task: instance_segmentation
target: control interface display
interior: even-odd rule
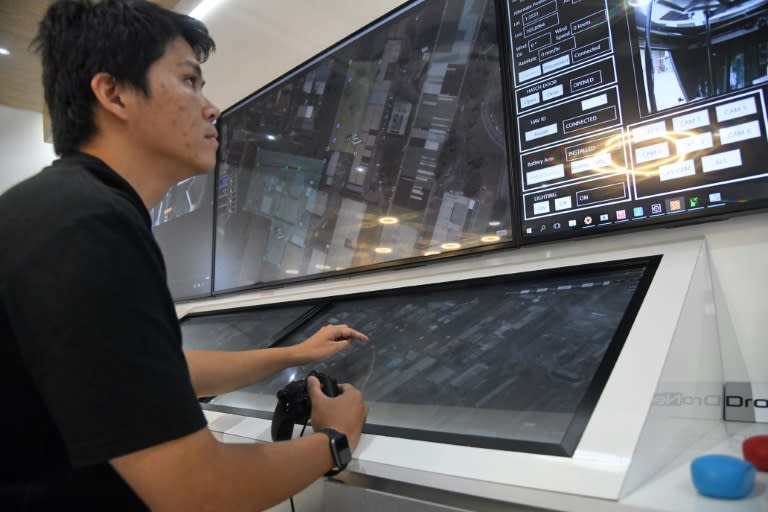
[[[524,242],[571,236],[751,209],[768,206],[768,141],[766,137],[766,85],[768,77],[768,0],[694,2],[651,0],[616,2],[601,0],[507,0],[506,5],[510,45],[513,118],[516,131],[512,144],[516,151],[516,177]]]

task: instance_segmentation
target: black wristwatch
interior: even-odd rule
[[[351,453],[346,435],[330,428],[326,428],[318,431],[328,436],[332,457],[334,461],[334,467],[325,474],[325,476],[332,476],[338,474],[346,468],[351,459]]]

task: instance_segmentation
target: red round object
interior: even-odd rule
[[[751,463],[760,471],[768,471],[768,435],[758,435],[746,438],[742,444],[742,448],[744,459]]]

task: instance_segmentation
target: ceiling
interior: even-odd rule
[[[0,0],[0,46],[9,49],[11,54],[7,56],[0,55],[0,104],[20,109],[42,112],[44,103],[41,76],[42,72],[39,58],[29,47],[36,34],[38,24],[52,0]],[[172,9],[180,0],[156,0],[154,2]]]

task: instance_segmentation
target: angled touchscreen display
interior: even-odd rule
[[[433,0],[408,4],[316,57],[225,111],[219,121],[221,143],[218,162],[214,293],[400,262],[511,242],[513,237],[502,87],[495,2],[487,0]]]
[[[217,397],[210,404],[224,406],[274,409],[274,394],[293,379],[304,378],[312,368],[361,388],[370,407],[365,432],[478,446],[569,455],[575,447],[623,343],[655,269],[655,259],[588,268],[574,268],[402,289],[390,292],[331,299],[326,306],[277,344],[296,344],[327,323],[346,323],[369,335],[369,343],[360,343],[322,364],[289,369],[234,395]]]
[[[185,318],[180,322],[184,349],[233,351],[266,348],[277,340],[281,332],[302,318],[315,307],[311,304],[276,306],[257,308],[248,310],[199,315]]]

